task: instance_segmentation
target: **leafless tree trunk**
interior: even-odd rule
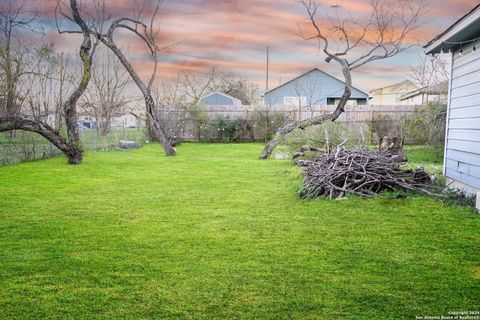
[[[344,111],[344,107],[348,100],[351,94],[351,88],[352,88],[350,71],[347,64],[345,63],[344,59],[337,58],[339,63],[342,65],[343,73],[345,80],[345,87],[344,92],[336,108],[333,113],[312,117],[306,119],[293,122],[286,125],[278,129],[276,133],[276,137],[267,142],[261,155],[260,154],[260,159],[267,159],[272,153],[275,148],[279,142],[279,137],[287,134],[297,129],[304,129],[310,126],[318,125],[323,123],[328,120],[335,121]]]
[[[82,159],[82,152],[79,143],[79,138],[76,126],[77,121],[76,114],[76,104],[79,98],[83,93],[90,79],[91,66],[91,62],[93,55],[91,36],[90,31],[80,16],[78,10],[76,0],[70,0],[70,8],[72,13],[72,17],[64,15],[64,17],[74,22],[80,27],[82,31],[60,31],[68,33],[82,33],[84,38],[80,50],[80,55],[83,65],[83,72],[81,81],[65,103],[64,107],[68,136],[67,142],[60,134],[47,124],[37,120],[32,120],[21,117],[17,115],[8,115],[0,118],[0,132],[15,130],[23,130],[38,133],[47,139],[64,153],[72,164],[79,164]]]
[[[71,17],[65,14],[61,11],[62,16],[75,23],[80,27],[81,31],[70,31],[58,29],[59,33],[81,33],[83,36],[83,40],[79,51],[79,55],[82,62],[83,68],[81,80],[78,84],[76,88],[65,102],[63,108],[65,119],[65,121],[69,142],[80,148],[80,138],[77,127],[77,115],[76,106],[79,99],[86,89],[91,78],[91,65],[97,42],[92,45],[92,34],[89,28],[81,16],[78,8],[76,0],[70,0]],[[61,9],[61,5],[60,1],[57,7]]]
[[[3,83],[2,89],[5,91],[2,92],[4,105],[0,109],[0,116],[12,117],[17,116],[20,112],[22,101],[19,89],[22,78],[29,73],[27,60],[29,59],[30,51],[27,46],[15,46],[14,40],[15,36],[18,31],[34,31],[32,24],[36,17],[35,13],[27,12],[23,2],[6,2],[0,4],[0,76]],[[14,136],[14,131],[9,131],[10,138]]]
[[[56,131],[48,125],[40,121],[27,119],[17,116],[15,117],[0,117],[0,132],[15,130],[20,130],[38,133],[48,140],[66,155],[70,164],[79,164],[82,159],[82,155],[81,151],[77,146],[72,144],[67,141]]]
[[[113,41],[113,32],[117,26],[118,23],[114,23],[107,34],[99,37],[100,41],[110,48],[127,70],[136,84],[139,88],[144,98],[145,102],[147,122],[149,123],[151,131],[154,140],[160,142],[164,149],[165,153],[169,156],[173,156],[176,154],[175,150],[171,144],[168,137],[155,113],[155,104],[152,95],[150,85],[146,86],[140,78],[133,67],[128,61],[122,52]]]
[[[399,3],[394,4],[383,0],[372,0],[371,5],[371,13],[368,19],[362,22],[356,21],[352,18],[346,19],[341,16],[341,12],[337,12],[336,19],[329,18],[324,20],[332,22],[330,28],[323,27],[317,13],[321,5],[313,0],[308,1],[304,0],[301,2],[305,8],[313,35],[307,36],[302,32],[303,38],[307,40],[317,40],[322,51],[327,56],[325,60],[328,64],[333,60],[340,64],[345,81],[345,87],[344,92],[334,112],[329,114],[313,117],[288,124],[278,129],[275,137],[266,144],[259,158],[264,159],[269,157],[279,142],[280,137],[291,132],[296,129],[304,129],[308,127],[321,124],[328,120],[334,121],[344,112],[344,108],[351,94],[352,86],[351,71],[371,62],[391,57],[412,46],[407,41],[412,32],[419,26],[419,19],[425,12],[425,0],[405,1],[403,8],[398,8]],[[343,47],[338,49],[338,42],[333,50],[329,46],[334,40],[339,38],[343,41]],[[348,53],[352,54],[352,59],[348,59]],[[330,34],[326,34],[326,29],[331,30]],[[355,49],[359,49],[354,55]]]
[[[95,34],[98,39],[114,53],[125,68],[143,95],[145,102],[147,123],[149,127],[149,132],[153,135],[151,140],[158,141],[162,146],[167,156],[174,156],[176,152],[156,113],[155,103],[152,94],[152,86],[156,75],[158,64],[158,53],[161,49],[156,45],[155,38],[159,32],[153,32],[153,23],[163,1],[159,0],[156,3],[149,26],[140,20],[141,13],[139,13],[137,19],[127,18],[120,18],[112,21],[106,33],[103,33],[102,30],[96,30]],[[147,46],[153,61],[154,65],[152,73],[148,83],[142,81],[135,69],[125,56],[121,49],[117,45],[113,38],[114,32],[119,28],[127,30],[133,33],[141,39]],[[106,13],[103,12],[104,19],[106,20]],[[104,5],[101,9],[105,10]]]

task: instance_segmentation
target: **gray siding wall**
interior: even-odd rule
[[[233,99],[229,98],[217,93],[215,93],[211,95],[204,98],[200,100],[200,103],[206,105],[234,105],[234,103]]]
[[[473,45],[463,47],[463,55],[460,56],[458,51],[454,51],[450,92],[449,113],[447,127],[447,137],[445,157],[445,172],[446,176],[480,190],[480,55],[471,53]]]
[[[302,96],[306,98],[306,104],[313,105],[326,105],[327,103],[326,98],[339,98],[343,94],[344,88],[344,82],[341,81],[325,73],[318,70],[314,70],[296,79],[270,91],[265,94],[265,103],[268,105],[283,105],[284,97],[297,97]],[[351,95],[351,99],[367,99],[369,95],[354,88]]]

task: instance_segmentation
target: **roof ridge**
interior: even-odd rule
[[[343,81],[332,75],[322,70],[317,67],[314,68],[295,77],[271,89],[264,92],[264,95],[285,85],[291,82],[316,70],[332,78],[345,84],[345,81]],[[364,94],[368,96],[370,95],[366,92],[352,85],[352,88],[359,91]]]

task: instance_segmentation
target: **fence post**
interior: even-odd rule
[[[96,127],[96,125],[94,129],[91,130],[93,130],[92,134],[93,132],[93,150],[96,150]]]

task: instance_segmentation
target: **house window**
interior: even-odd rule
[[[335,98],[327,98],[327,105],[335,105]]]
[[[361,99],[357,99],[357,105],[366,105],[367,103],[367,99],[365,99],[359,98]]]
[[[283,103],[284,105],[295,106],[301,106],[306,105],[306,102],[307,100],[305,96],[285,96],[283,99]]]

